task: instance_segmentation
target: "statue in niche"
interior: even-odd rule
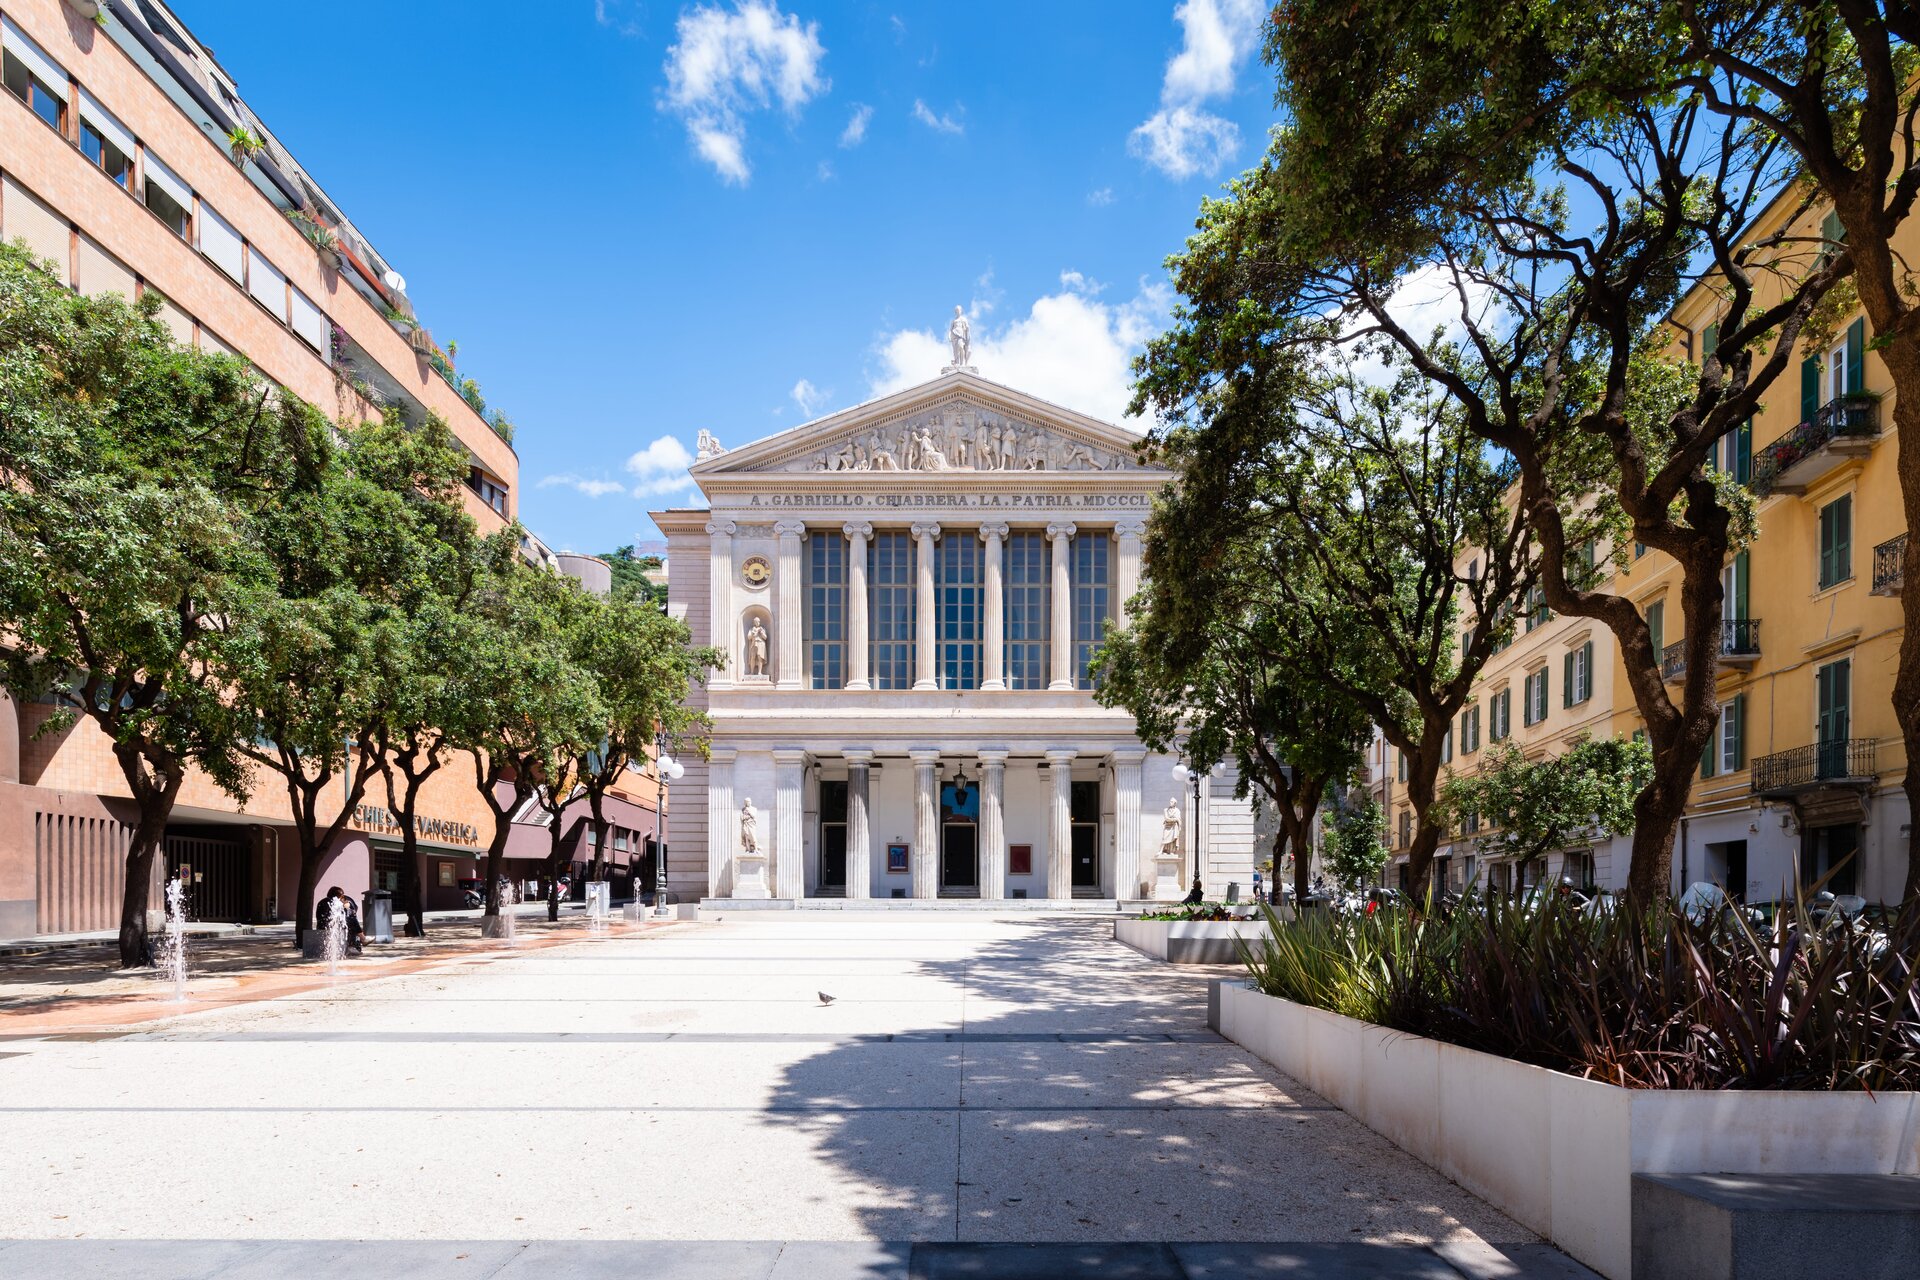
[[[748,855],[757,855],[757,813],[750,797],[744,801],[739,817],[741,853]]]
[[[949,469],[946,457],[934,440],[928,428],[922,425],[915,439],[916,470],[944,471]]]
[[[895,453],[887,448],[883,439],[877,432],[869,437],[869,454],[871,469],[878,471],[897,471],[902,469]]]
[[[1183,821],[1180,801],[1177,796],[1169,799],[1163,814],[1163,823],[1161,853],[1161,857],[1179,857],[1182,852],[1182,833]]]
[[[768,651],[768,633],[758,617],[754,617],[751,622],[746,639],[746,673],[750,676],[764,677],[767,673]]]
[[[949,325],[948,337],[952,358],[952,367],[963,368],[969,366],[971,353],[970,336],[970,326],[962,306],[956,305],[954,309],[954,316]]]

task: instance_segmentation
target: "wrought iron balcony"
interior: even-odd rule
[[[1865,394],[1851,394],[1835,398],[1819,409],[1810,421],[1803,422],[1755,453],[1751,484],[1756,493],[1765,496],[1774,493],[1799,493],[1851,457],[1859,457],[1870,451],[1879,431],[1879,397]]]
[[[1875,739],[1833,739],[1754,759],[1751,765],[1751,787],[1755,795],[1764,798],[1790,798],[1827,787],[1869,785],[1877,778]]]
[[[1883,596],[1899,596],[1903,589],[1903,564],[1908,535],[1904,534],[1880,544],[1874,550],[1873,572],[1871,594]]]
[[[1759,619],[1722,619],[1717,665],[1719,669],[1745,668],[1756,662],[1760,655],[1758,635]],[[1684,679],[1686,670],[1685,640],[1666,645],[1662,654],[1662,674],[1664,682],[1677,682]]]

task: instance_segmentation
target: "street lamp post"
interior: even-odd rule
[[[665,856],[661,836],[662,813],[666,805],[670,782],[684,776],[684,766],[667,754],[667,737],[662,733],[656,740],[656,790],[654,844],[655,870],[655,910],[661,905],[665,891]]]
[[[1191,779],[1193,798],[1193,816],[1191,828],[1193,832],[1193,880],[1202,879],[1201,865],[1204,854],[1204,832],[1201,825],[1200,801],[1202,781],[1206,779],[1223,775],[1225,770],[1224,763],[1217,763],[1209,769],[1200,769],[1193,766],[1184,759],[1173,766],[1172,773],[1175,779],[1181,781]]]

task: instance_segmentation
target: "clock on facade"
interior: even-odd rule
[[[762,556],[752,556],[744,562],[741,569],[742,578],[748,587],[757,589],[765,586],[771,578],[771,568],[766,558]]]

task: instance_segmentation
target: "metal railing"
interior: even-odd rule
[[[1719,652],[1723,657],[1749,657],[1759,654],[1759,619],[1722,619]],[[1662,653],[1662,675],[1664,680],[1677,680],[1683,678],[1686,669],[1685,640],[1666,645]]]
[[[1771,492],[1782,472],[1815,453],[1836,438],[1871,438],[1879,434],[1878,396],[1865,394],[1851,394],[1837,397],[1820,408],[1811,420],[1801,423],[1758,451],[1753,463],[1750,486],[1763,496]]]
[[[1908,536],[1904,533],[1875,547],[1874,554],[1871,594],[1885,596],[1900,595],[1903,589],[1903,565]]]
[[[1808,789],[1824,784],[1874,779],[1876,775],[1876,739],[1833,739],[1754,759],[1751,766],[1751,788],[1756,793],[1785,792]]]

